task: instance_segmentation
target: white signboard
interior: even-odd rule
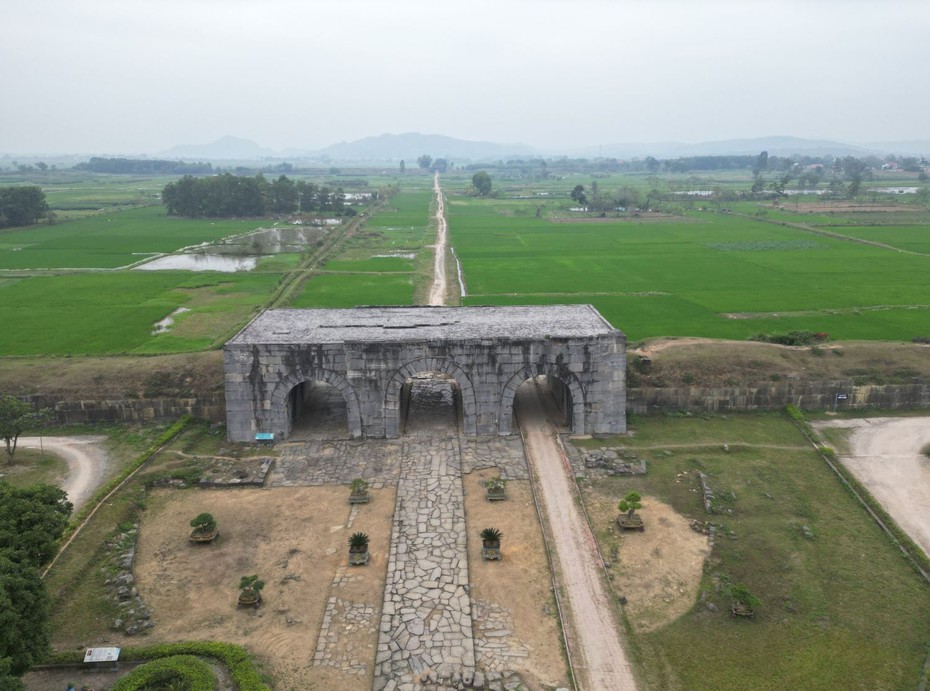
[[[96,648],[88,648],[85,653],[84,663],[97,662],[114,662],[118,660],[121,648],[117,647],[100,647]]]

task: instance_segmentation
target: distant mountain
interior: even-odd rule
[[[873,149],[833,141],[815,140],[784,136],[765,137],[694,143],[666,142],[648,143],[623,143],[589,147],[576,153],[576,155],[615,157],[626,158],[652,156],[658,158],[671,158],[712,155],[755,155],[764,150],[771,155],[784,156],[798,155],[819,156],[833,155],[840,156],[852,155],[861,156],[873,153]]]
[[[401,134],[385,134],[365,138],[350,142],[341,142],[314,152],[314,156],[326,156],[333,160],[354,161],[368,160],[393,161],[405,160],[407,164],[415,164],[417,157],[427,154],[435,158],[445,158],[454,162],[469,160],[494,160],[519,156],[539,155],[537,151],[531,147],[523,144],[504,144],[463,140],[441,135],[431,135],[412,132]]]
[[[274,156],[275,152],[269,149],[264,148],[251,140],[229,136],[225,136],[209,144],[197,145],[177,145],[159,155],[171,158],[206,160],[254,160]]]
[[[879,155],[893,153],[897,155],[926,156],[930,155],[930,140],[914,140],[912,141],[882,142],[871,142],[863,145],[875,151]]]

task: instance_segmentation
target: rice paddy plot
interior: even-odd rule
[[[196,274],[166,271],[162,272],[116,272],[27,277],[0,285],[0,320],[5,326],[0,332],[0,353],[7,355],[46,355],[180,352],[205,349],[220,344],[262,304],[280,278],[274,274]],[[154,335],[155,324],[182,306],[189,312],[180,313],[169,331]]]
[[[632,339],[660,336],[699,336],[743,339],[762,330],[780,332],[799,328],[829,332],[833,338],[909,339],[930,332],[930,289],[925,280],[929,258],[816,234],[804,230],[727,214],[693,212],[685,217],[690,223],[602,219],[599,223],[552,223],[544,217],[499,214],[499,202],[460,198],[449,207],[451,242],[461,260],[468,292],[467,304],[537,304],[591,302]],[[751,318],[733,319],[733,313],[751,313]]]
[[[105,213],[63,223],[8,230],[0,234],[0,269],[26,270],[68,268],[86,268],[111,269],[129,265],[156,254],[173,252],[183,247],[219,240],[224,237],[253,230],[261,225],[261,220],[215,220],[169,217],[162,206],[149,206]]]

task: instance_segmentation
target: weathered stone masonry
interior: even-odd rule
[[[228,437],[233,441],[250,441],[257,432],[271,432],[279,439],[287,438],[291,425],[291,390],[304,381],[321,381],[338,388],[346,402],[349,434],[353,437],[397,437],[400,433],[403,386],[417,373],[438,372],[455,379],[460,389],[464,432],[468,436],[511,434],[513,400],[518,386],[531,376],[547,375],[552,383],[559,382],[573,433],[613,434],[626,432],[625,336],[611,325],[590,305],[493,307],[386,307],[331,310],[305,309],[270,310],[262,313],[224,346],[224,360]]]

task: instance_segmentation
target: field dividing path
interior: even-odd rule
[[[568,603],[568,621],[564,622],[577,688],[584,691],[620,691],[636,689],[636,682],[620,638],[621,623],[615,616],[609,593],[602,578],[601,561],[592,532],[580,507],[578,492],[571,469],[558,444],[554,429],[547,419],[539,391],[534,387],[524,387],[518,392],[519,420],[522,429],[530,471],[534,474],[548,532],[552,535],[555,554],[553,558],[558,586]]]
[[[444,211],[444,202],[441,188],[439,182],[439,172],[434,174],[434,191],[436,195],[436,211],[435,216],[437,223],[437,235],[435,247],[433,280],[430,290],[428,300],[429,306],[444,306],[446,299],[447,286],[445,264],[448,229]]]

